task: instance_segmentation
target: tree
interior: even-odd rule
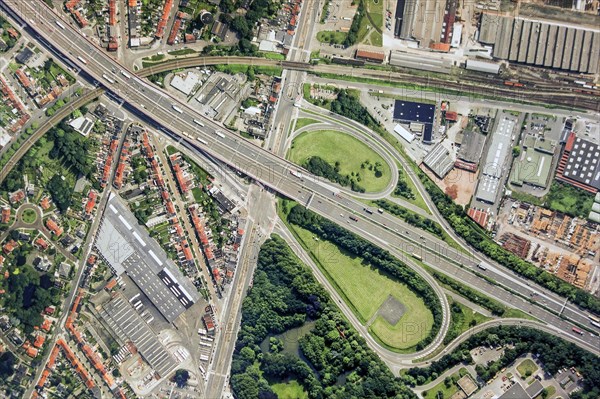
[[[190,376],[188,370],[182,369],[178,369],[175,374],[174,378],[174,382],[181,388],[186,386]]]
[[[9,351],[5,351],[0,356],[0,380],[6,381],[10,377],[14,374],[14,366],[17,360],[14,354]]]
[[[520,155],[521,151],[520,147],[516,146],[514,147],[513,147],[512,151],[513,157],[518,157]]]
[[[64,212],[68,209],[71,204],[71,197],[73,189],[66,180],[61,175],[55,174],[50,180],[47,185],[47,188],[53,200],[56,204],[58,209],[62,212]]]

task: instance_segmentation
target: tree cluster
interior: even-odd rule
[[[309,270],[298,261],[281,238],[274,236],[263,245],[259,254],[253,285],[243,303],[241,328],[234,353],[231,371],[231,386],[237,399],[277,398],[267,381],[284,381],[289,378],[297,380],[308,393],[309,398],[385,398],[414,399],[415,395],[397,378],[393,376],[389,370],[373,352],[369,350],[364,340],[352,327],[335,307],[326,291],[318,284]],[[273,350],[263,352],[259,345],[273,335],[301,326],[308,320],[314,320],[315,324],[312,330],[299,338],[299,346],[304,359],[281,350],[281,344],[275,340],[267,340]],[[341,375],[346,376],[344,383],[336,383]]]
[[[402,219],[412,226],[425,230],[435,235],[440,238],[443,238],[443,229],[434,221],[428,218],[423,217],[401,206],[384,199],[377,199],[375,202],[379,207]]]
[[[61,175],[55,174],[49,181],[46,187],[50,194],[57,207],[61,212],[65,212],[69,208],[71,204],[71,197],[73,192],[73,188],[67,181],[63,179]]]
[[[23,328],[26,333],[32,332],[35,326],[39,326],[43,321],[41,314],[44,308],[50,305],[58,303],[60,298],[60,291],[54,286],[50,280],[46,283],[42,283],[39,275],[30,265],[22,265],[18,273],[13,271],[8,278],[6,282],[6,293],[4,294],[5,306],[13,315],[21,321]]]
[[[528,353],[532,353],[538,356],[544,367],[544,370],[553,375],[557,373],[559,369],[566,367],[575,367],[584,377],[583,381],[584,389],[570,397],[581,399],[590,399],[600,397],[600,369],[596,366],[600,361],[598,357],[574,344],[550,334],[531,328],[515,326],[504,327],[500,326],[485,330],[470,337],[451,353],[446,355],[426,368],[412,368],[406,373],[405,382],[420,385],[460,363],[473,363],[469,351],[474,348],[482,346],[496,347],[501,346],[508,346],[500,359],[486,366],[479,365],[475,368],[478,374],[484,381],[491,379],[503,368],[510,364],[519,357]]]
[[[356,13],[354,16],[352,23],[345,40],[343,44],[347,47],[351,46],[355,44],[358,38],[358,32],[363,19],[365,15],[365,11],[364,2],[361,0],[359,2]]]
[[[93,167],[92,160],[88,155],[92,147],[91,141],[69,128],[65,130],[59,128],[51,129],[51,136],[54,141],[54,145],[49,154],[52,158],[61,158],[69,164],[74,170],[76,174],[80,174],[90,178],[92,177]]]
[[[357,97],[352,95],[346,90],[341,90],[338,94],[337,98],[331,102],[331,111],[340,115],[347,117],[368,127],[375,128],[378,124],[375,119],[371,116],[367,110],[359,101]]]
[[[329,180],[337,183],[344,187],[349,185],[353,191],[360,192],[365,192],[364,188],[358,184],[359,176],[344,175],[340,174],[339,162],[336,162],[335,167],[319,156],[311,156],[303,165],[308,171],[317,176],[324,177]]]
[[[462,207],[456,204],[432,182],[426,174],[419,170],[418,175],[430,197],[440,213],[448,222],[456,233],[460,236],[471,246],[502,265],[507,267],[526,278],[532,280],[555,293],[568,298],[576,304],[595,313],[600,315],[600,299],[583,290],[578,288],[539,268],[503,248],[495,242],[474,222],[467,216]]]
[[[407,178],[402,168],[398,168],[398,181],[396,187],[393,194],[402,197],[408,200],[412,200],[416,198],[415,195],[409,185],[408,186]]]
[[[324,240],[328,240],[342,249],[362,258],[368,264],[378,269],[405,284],[418,296],[423,299],[424,303],[433,314],[433,327],[429,335],[417,344],[417,350],[422,349],[432,342],[441,326],[443,316],[440,301],[432,287],[407,265],[392,256],[389,252],[378,247],[351,232],[299,205],[295,205],[291,210],[288,216],[288,221],[312,232]]]
[[[496,301],[486,296],[481,295],[476,291],[467,286],[452,279],[441,273],[433,272],[433,277],[441,283],[449,287],[454,291],[458,293],[472,302],[481,306],[491,311],[493,315],[501,316],[505,313],[506,309]]]

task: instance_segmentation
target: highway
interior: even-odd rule
[[[472,257],[448,250],[438,239],[422,232],[423,239],[409,227],[396,219],[385,215],[368,215],[363,212],[363,203],[347,198],[340,198],[316,179],[301,179],[292,177],[289,172],[298,168],[293,164],[243,139],[197,113],[167,94],[162,92],[124,68],[100,49],[96,48],[69,26],[64,30],[55,26],[56,15],[41,3],[33,0],[20,1],[8,0],[2,3],[17,11],[23,23],[28,24],[41,35],[38,39],[49,45],[49,41],[76,66],[83,69],[125,103],[128,108],[159,126],[168,126],[168,131],[163,129],[166,134],[187,137],[202,150],[278,192],[310,207],[314,211],[339,223],[378,245],[409,253],[421,249],[425,261],[460,279],[466,273],[470,283],[482,290],[484,280],[458,267],[456,263],[464,265],[466,269],[473,269],[477,263]],[[535,306],[519,297],[497,287],[507,298],[507,302],[565,331],[570,331],[571,325],[540,306]],[[548,296],[548,307],[560,312],[562,306],[560,300],[536,287],[526,285],[518,278],[512,282],[510,278],[503,282],[527,298],[532,291],[538,291]],[[586,333],[580,337],[574,335],[580,345],[598,354],[600,343],[598,337]],[[588,325],[587,315],[570,307],[565,310],[565,315],[582,324]],[[349,213],[361,214],[359,222],[348,223]],[[408,261],[406,262],[418,272],[423,272],[421,268]],[[108,76],[116,83],[109,83],[102,75]],[[204,125],[201,129],[194,119],[200,120]],[[444,253],[455,262],[451,261],[438,253]],[[489,269],[489,274],[497,273],[497,269]],[[183,111],[174,110],[173,103]],[[121,71],[125,71],[131,77],[126,77]],[[83,58],[85,62],[80,61],[77,57]]]

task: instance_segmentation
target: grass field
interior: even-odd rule
[[[178,50],[174,50],[167,53],[170,55],[177,56],[193,54],[197,53],[198,52],[192,49],[180,49]]]
[[[366,7],[367,15],[361,20],[361,24],[357,35],[358,37],[357,41],[361,43],[367,44],[380,47],[382,46],[382,35],[380,32],[383,27],[383,15],[384,11],[383,6],[383,0],[363,0]],[[380,30],[375,29],[374,26]]]
[[[272,390],[275,392],[279,399],[308,399],[308,394],[298,382],[297,380],[291,380],[284,383],[279,383],[271,385]]]
[[[295,130],[298,130],[308,125],[316,123],[319,123],[319,121],[309,118],[300,118],[296,120]]]
[[[277,60],[285,60],[285,55],[281,54],[282,53],[265,52],[260,54],[262,55],[261,56],[268,59]]]
[[[464,316],[461,320],[461,322],[457,324],[457,328],[459,332],[459,335],[463,333],[472,327],[472,326],[481,324],[487,321],[492,320],[492,318],[483,315],[475,311],[469,307],[463,304],[456,302],[456,303],[461,309]]]
[[[321,31],[317,33],[317,40],[322,43],[341,44],[345,41],[347,34],[343,32],[329,31]]]
[[[26,209],[23,213],[22,216],[23,222],[27,224],[31,224],[35,222],[37,218],[36,212],[34,210],[30,209]]]
[[[354,173],[360,174],[361,179],[359,183],[368,192],[376,192],[385,189],[390,182],[391,174],[390,166],[377,153],[355,138],[346,134],[334,131],[324,130],[303,133],[295,139],[289,152],[289,159],[300,165],[312,156],[318,156],[330,163],[340,162],[340,174],[344,175]],[[375,177],[375,173],[367,168],[361,170],[361,165],[367,160],[373,165],[379,161],[383,166],[382,177]]]
[[[525,359],[517,366],[517,370],[522,377],[523,378],[530,376],[538,370],[538,368],[536,364],[530,359]]]
[[[379,316],[375,320],[371,326],[372,332],[383,344],[393,350],[406,351],[414,347],[420,340],[428,335],[433,325],[433,316],[422,300],[418,297],[405,285],[391,278],[386,275],[363,264],[363,259],[348,255],[340,250],[337,246],[325,241],[316,241],[312,233],[297,226],[291,226],[297,236],[338,292],[344,299],[362,323],[366,324],[375,314],[381,305],[391,294],[406,307],[406,311],[396,326],[392,326]],[[420,325],[421,330],[419,334],[402,334],[407,330],[406,326]]]
[[[458,385],[453,383],[447,388],[443,380],[435,386],[427,391],[423,396],[424,399],[448,399],[454,395],[459,389]],[[454,374],[457,375],[458,373]]]
[[[433,322],[433,317],[431,312],[419,315],[416,314],[411,318],[406,315],[394,326],[390,325],[382,316],[378,316],[368,329],[382,344],[391,349],[402,349],[406,350],[414,347],[421,341],[429,335]],[[425,308],[423,301],[411,292],[410,292],[416,301],[407,304],[406,300],[407,296],[403,296],[401,302],[412,309],[414,305],[417,308]]]

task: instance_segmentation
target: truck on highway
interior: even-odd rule
[[[179,113],[183,113],[183,110],[181,108],[174,104],[172,104],[172,108],[177,112]]]
[[[203,123],[197,119],[192,120],[194,121],[194,123],[202,127],[206,126],[203,124],[205,123]]]
[[[381,215],[382,214],[384,213],[383,209],[379,208],[378,207],[378,211]]]
[[[591,324],[596,327],[599,328],[600,328],[600,324],[599,322],[591,321]]]
[[[121,69],[121,73],[125,78],[130,79],[131,77],[131,75],[130,75],[126,72],[122,70]]]
[[[365,207],[366,208],[363,208],[365,212],[367,212],[369,214],[373,214],[373,211]]]
[[[572,327],[572,331],[580,335],[583,335],[583,331],[576,327]]]
[[[215,133],[218,137],[223,138],[225,138],[225,136],[222,132],[217,130],[216,132],[215,130]]]
[[[114,80],[105,74],[101,75],[103,76],[103,78],[112,84],[116,83],[115,82],[115,80]]]
[[[80,56],[78,56],[77,59],[84,64],[87,64],[87,61],[83,58]]]
[[[203,144],[206,145],[208,145],[208,142],[205,140],[199,137],[197,137],[197,140]]]
[[[600,318],[597,317],[593,315],[590,315],[588,316],[590,320],[596,322],[596,323],[600,323]]]
[[[480,269],[483,270],[487,270],[487,269],[489,265],[485,262],[481,261],[483,262],[481,262],[476,266]]]
[[[354,215],[350,215],[349,218],[354,221],[357,222],[358,222],[359,219],[355,216]]]
[[[60,28],[64,30],[66,29],[64,25],[57,20],[55,20],[56,25],[60,27]]]
[[[412,253],[411,256],[416,259],[420,261],[424,260],[421,258],[423,257],[415,253]]]
[[[303,177],[302,173],[301,173],[298,171],[294,170],[290,170],[290,174],[298,178],[302,178]]]

